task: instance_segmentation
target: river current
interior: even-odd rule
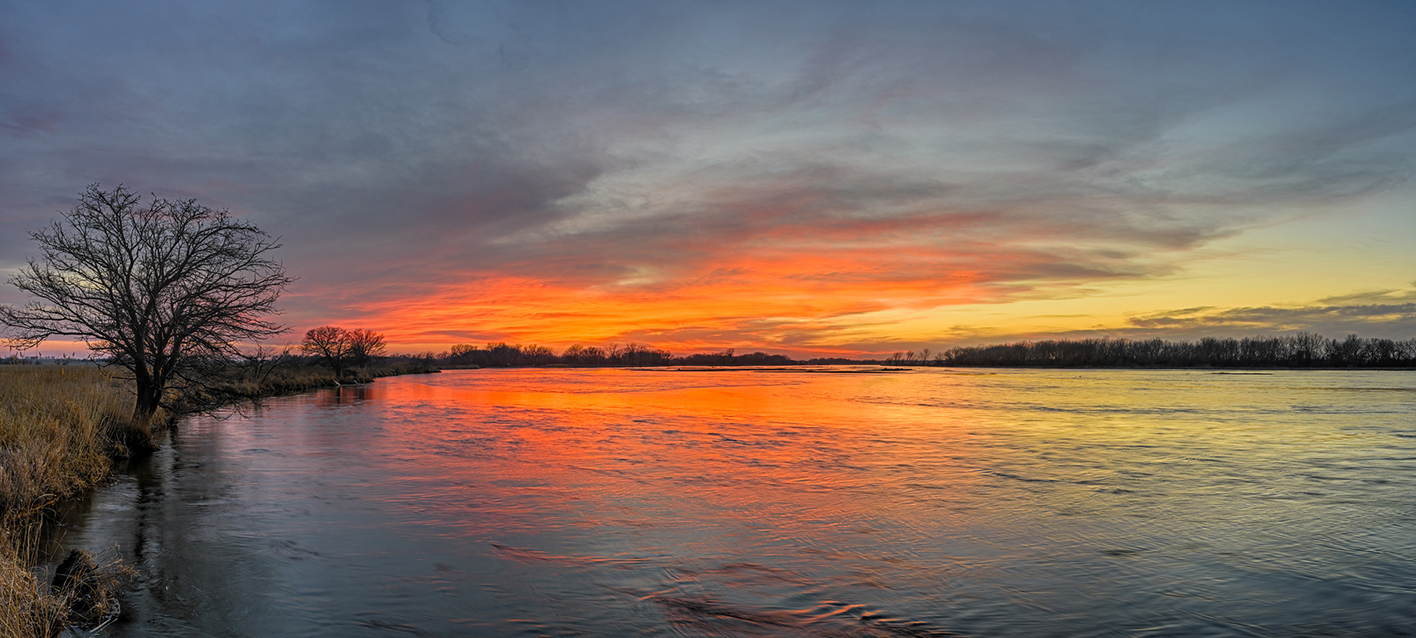
[[[74,512],[65,543],[119,554],[140,573],[124,598],[124,617],[104,630],[109,636],[1178,636],[1416,635],[1416,373],[1368,371],[917,370],[866,374],[827,368],[783,370],[479,370],[381,379],[371,384],[273,399],[242,417],[184,419],[169,445]]]

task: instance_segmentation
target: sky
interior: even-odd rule
[[[685,354],[730,348],[805,356],[866,356],[910,349],[1045,338],[1242,336],[1302,332],[1416,338],[1416,9],[1412,2],[811,2],[489,2],[393,1],[138,3],[0,0],[0,272],[6,278],[38,251],[27,235],[72,208],[87,185],[118,186],[224,209],[283,239],[277,256],[296,280],[280,300],[291,343],[310,327],[327,324],[380,330],[395,351],[417,352],[502,341],[554,347],[638,342]],[[26,301],[15,287],[0,284],[0,304]]]

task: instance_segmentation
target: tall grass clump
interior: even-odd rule
[[[273,360],[261,365],[234,366],[218,378],[209,379],[199,387],[187,388],[177,395],[175,403],[178,411],[200,411],[203,406],[223,406],[266,397],[277,396],[352,383],[367,383],[381,377],[441,372],[430,358],[401,356],[383,358],[367,365],[343,368],[338,373],[326,366],[312,363],[310,359]]]
[[[0,366],[0,510],[9,517],[89,489],[110,474],[113,454],[123,455],[134,446],[149,445],[147,424],[135,424],[132,419],[132,397],[123,384],[99,368],[85,366]]]
[[[123,568],[97,565],[92,556],[77,551],[68,562],[74,575],[49,584],[35,573],[41,554],[36,540],[42,512],[56,501],[90,489],[110,475],[114,457],[130,453],[134,447],[151,447],[151,432],[147,423],[137,424],[132,421],[132,395],[122,382],[92,366],[0,366],[0,638],[55,636],[68,624],[91,625],[111,608],[113,581]]]
[[[71,626],[92,628],[112,618],[117,609],[114,595],[119,579],[132,572],[113,559],[101,560],[84,551],[74,549],[47,579],[37,537],[45,512],[55,502],[90,490],[112,474],[115,458],[140,455],[155,449],[154,435],[172,418],[164,408],[146,421],[135,421],[133,384],[92,365],[67,366],[0,366],[0,638],[51,638]],[[418,359],[345,370],[343,374],[284,358],[271,358],[216,371],[210,378],[178,388],[170,388],[165,403],[179,413],[198,412],[263,397],[349,383],[363,383],[379,376],[437,371],[428,360]]]
[[[116,596],[120,582],[135,574],[134,570],[124,565],[115,557],[98,558],[84,550],[73,550],[56,569],[52,581],[48,582],[33,568],[37,555],[32,533],[24,534],[24,539],[13,539],[16,529],[7,527],[3,533],[12,537],[0,544],[0,638],[54,638],[70,627],[82,630],[95,630],[116,619],[119,608]]]
[[[60,598],[47,591],[38,578],[28,567],[25,560],[15,546],[14,539],[7,538],[0,545],[0,638],[27,638],[56,635],[63,627],[63,620],[67,615]],[[7,537],[10,530],[6,528]]]

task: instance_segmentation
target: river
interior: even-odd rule
[[[184,419],[169,445],[73,513],[68,545],[119,553],[140,572],[124,599],[123,619],[104,630],[111,636],[1178,636],[1411,635],[1416,629],[1416,373],[1355,371],[916,370],[868,375],[815,367],[789,370],[479,370],[381,379],[371,384],[272,399],[242,417]]]

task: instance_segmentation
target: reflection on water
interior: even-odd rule
[[[623,636],[1024,636],[1387,635],[1413,631],[1416,614],[1416,375],[1390,372],[1287,372],[1230,376],[1199,371],[920,371],[872,375],[733,371],[521,370],[456,372],[379,380],[376,384],[272,400],[248,419],[194,419],[147,465],[98,495],[68,541],[99,549],[117,544],[142,573],[111,636]]]

